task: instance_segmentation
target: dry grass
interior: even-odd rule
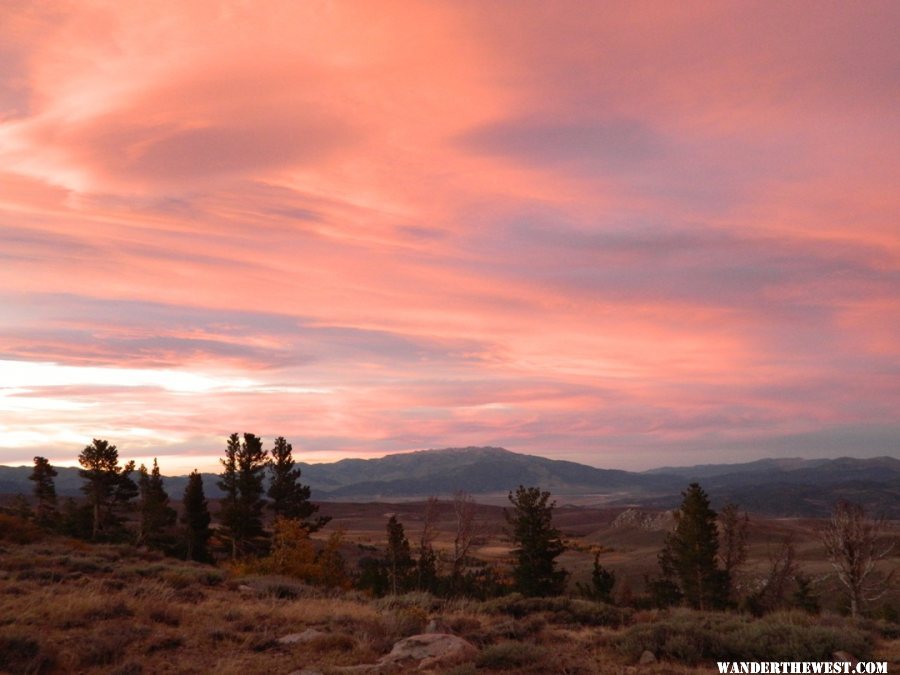
[[[695,635],[707,639],[702,629],[709,617],[695,613],[633,612],[566,597],[536,601],[513,596],[485,603],[466,599],[443,601],[422,593],[373,601],[358,593],[321,590],[284,577],[241,576],[208,566],[177,561],[122,546],[93,546],[75,542],[48,540],[25,545],[5,543],[0,547],[0,673],[115,673],[125,675],[148,673],[287,673],[303,667],[316,667],[321,671],[377,661],[400,638],[420,632],[431,619],[480,648],[474,661],[454,667],[451,673],[632,673],[638,649],[653,640],[660,655],[677,658],[679,641]],[[874,647],[871,656],[895,663],[900,655],[900,642],[877,638],[896,636],[872,624],[853,628]],[[712,672],[703,650],[691,652],[699,666],[670,660],[639,669],[642,674]],[[809,621],[810,631],[850,634],[844,619],[835,616]],[[306,643],[280,644],[278,638],[314,627],[324,635]],[[744,620],[725,614],[720,621],[735,623]],[[654,627],[665,627],[664,641]]]

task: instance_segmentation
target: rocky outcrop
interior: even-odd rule
[[[674,527],[674,517],[671,511],[656,512],[648,511],[644,511],[632,508],[624,511],[615,518],[612,523],[612,527],[619,528],[634,527],[650,531],[668,531]]]

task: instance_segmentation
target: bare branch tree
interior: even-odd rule
[[[785,607],[787,603],[789,588],[799,571],[796,561],[796,554],[792,536],[788,535],[781,542],[777,549],[770,551],[768,556],[770,568],[763,586],[757,594],[757,601],[763,611],[770,611]]]
[[[476,535],[478,507],[471,495],[463,491],[457,491],[453,498],[453,506],[456,523],[456,529],[451,570],[451,585],[454,590],[458,588],[458,582],[461,577],[468,554]]]
[[[728,503],[721,510],[719,515],[721,538],[719,553],[720,561],[728,579],[729,591],[732,601],[736,593],[738,572],[746,560],[747,556],[747,544],[749,524],[749,518],[746,512],[741,515],[736,504]]]
[[[747,543],[749,523],[749,517],[746,512],[741,515],[737,505],[729,503],[722,508],[719,514],[719,518],[722,528],[722,541],[720,547],[720,558],[724,570],[730,574],[736,571],[747,559]]]
[[[417,590],[433,590],[438,577],[437,564],[437,558],[434,551],[433,543],[437,535],[437,522],[439,501],[437,497],[431,495],[426,502],[423,517],[423,524],[418,547],[417,578]]]
[[[419,545],[419,550],[422,551],[432,547],[434,540],[437,535],[437,520],[439,503],[439,499],[434,496],[430,496],[426,502],[423,517],[423,528],[420,536]]]
[[[885,543],[881,540],[885,527],[884,519],[875,520],[867,517],[861,505],[841,500],[834,507],[831,518],[821,535],[829,560],[838,579],[847,592],[852,617],[856,617],[867,603],[878,599],[887,591],[893,572],[884,577],[876,573],[876,565],[892,551],[895,542]]]

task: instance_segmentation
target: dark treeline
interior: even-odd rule
[[[267,553],[271,544],[271,532],[263,525],[266,509],[277,519],[295,519],[308,534],[319,529],[330,519],[317,516],[318,507],[310,502],[310,489],[300,483],[301,472],[294,465],[291,445],[283,438],[276,439],[270,458],[259,437],[247,433],[228,437],[219,485],[226,493],[214,520],[204,491],[203,478],[197,470],[191,473],[181,501],[180,516],[172,504],[156,458],[149,469],[143,465],[136,468],[133,461],[122,463],[116,446],[103,439],[94,439],[78,456],[79,474],[83,481],[83,500],[69,498],[60,503],[57,497],[54,482],[57,472],[44,457],[35,457],[31,480],[34,484],[32,506],[21,502],[17,511],[43,529],[95,542],[130,543],[161,551],[169,555],[211,563],[227,554],[233,559]],[[263,489],[266,473],[270,476],[268,493]]]
[[[121,464],[116,446],[97,438],[78,455],[84,499],[58,502],[53,479],[58,473],[44,457],[34,457],[32,502],[23,499],[11,510],[17,518],[43,530],[97,542],[131,543],[197,562],[228,564],[239,571],[287,575],[326,587],[357,588],[378,596],[418,591],[444,597],[494,597],[516,591],[527,597],[558,596],[566,592],[569,573],[556,565],[566,546],[553,522],[554,503],[549,492],[522,485],[508,496],[506,535],[513,545],[509,561],[493,566],[469,554],[480,533],[478,508],[470,495],[458,491],[451,503],[455,522],[451,549],[436,550],[438,499],[433,497],[424,505],[421,535],[412,543],[396,515],[387,520],[383,547],[357,545],[358,563],[350,570],[342,530],[336,529],[324,540],[309,537],[329,524],[330,518],[321,514],[294,461],[290,442],[279,436],[268,451],[258,435],[234,433],[227,439],[218,486],[224,492],[216,514],[211,513],[200,472],[191,472],[178,512],[171,504],[156,458],[149,469],[129,462]],[[781,540],[763,579],[745,574],[750,518],[731,503],[716,514],[702,488],[694,482],[682,494],[682,503],[675,513],[675,523],[658,555],[658,575],[645,577],[644,592],[635,596],[626,582],[602,564],[603,550],[596,552],[589,581],[572,584],[569,591],[595,602],[643,608],[684,605],[700,610],[740,609],[757,615],[788,608],[819,612],[813,581],[799,566],[792,540]],[[823,545],[846,595],[848,612],[857,615],[884,592],[886,580],[873,569],[891,550],[881,547],[882,523],[866,517],[861,507],[844,502],[836,505],[831,520],[821,533]]]

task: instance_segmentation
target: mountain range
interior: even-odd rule
[[[827,516],[834,502],[842,498],[863,503],[871,513],[900,519],[900,460],[888,457],[864,459],[848,458],[807,460],[798,458],[765,459],[747,463],[668,467],[641,472],[601,469],[573,462],[516,453],[495,447],[470,447],[400,453],[377,459],[347,459],[332,463],[312,464],[298,463],[304,483],[309,484],[316,501],[398,501],[448,495],[461,489],[483,500],[500,502],[519,485],[535,485],[550,491],[559,503],[600,504],[668,509],[680,503],[680,493],[690,482],[699,481],[717,506],[731,500],[752,512],[776,516]],[[0,467],[0,494],[30,494],[32,486],[27,478],[32,467]],[[58,467],[57,492],[63,496],[79,495],[82,482],[75,468]],[[183,494],[187,476],[166,477],[166,488],[174,498]],[[203,474],[207,497],[220,497],[215,474]]]

